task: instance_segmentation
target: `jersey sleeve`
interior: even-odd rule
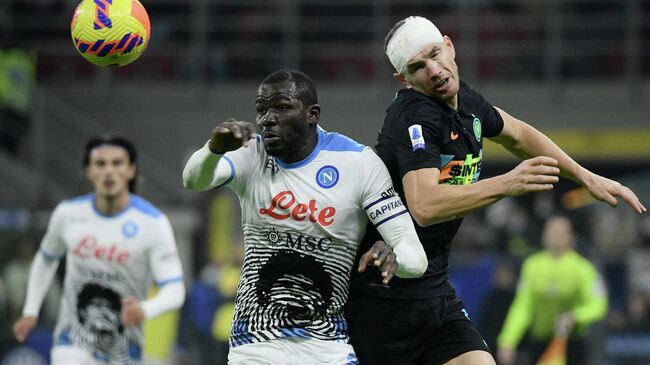
[[[46,259],[53,260],[57,260],[63,258],[66,253],[66,244],[62,235],[64,230],[65,220],[66,203],[62,201],[54,210],[50,218],[46,232],[41,242],[39,251]]]
[[[225,181],[223,181],[221,185],[227,185],[241,196],[245,190],[258,156],[258,150],[264,148],[261,141],[261,137],[259,136],[248,141],[247,144],[234,151],[227,152],[223,157],[222,168],[227,164],[228,165],[230,174]]]
[[[363,182],[362,204],[371,223],[375,226],[385,242],[393,248],[397,258],[398,267],[395,273],[397,277],[407,278],[420,277],[426,270],[428,263],[426,254],[420,242],[412,220],[398,194],[395,193],[389,173],[382,161],[371,149],[367,148],[363,153],[359,180]]]
[[[509,348],[515,348],[522,338],[531,323],[532,317],[532,292],[529,283],[532,274],[534,262],[528,258],[524,263],[521,272],[515,297],[506,317],[503,327],[497,339],[498,345]]]
[[[183,182],[186,188],[197,191],[201,191],[226,185],[230,186],[235,190],[244,186],[243,182],[247,181],[247,177],[251,170],[254,156],[254,151],[258,146],[259,139],[251,139],[245,145],[234,151],[227,152],[223,155],[219,155],[211,152],[209,148],[209,141],[200,149],[193,154],[188,161],[183,171]]]
[[[372,224],[378,227],[400,215],[408,214],[408,211],[399,197],[395,192],[390,176],[387,169],[379,157],[370,148],[366,148],[362,153],[362,160],[360,164],[360,174],[359,179],[362,185],[362,205]]]
[[[503,128],[504,123],[502,117],[490,102],[482,95],[467,85],[474,101],[478,106],[479,114],[481,122],[481,129],[483,137],[488,137],[486,138],[494,137],[500,134]]]
[[[572,313],[575,319],[578,324],[587,324],[604,318],[607,312],[608,302],[605,286],[602,279],[594,267],[586,259],[584,262],[585,267],[583,271],[583,280],[580,281],[580,303],[577,307],[573,309]]]
[[[441,168],[440,154],[441,132],[439,126],[442,121],[441,111],[426,103],[419,100],[414,100],[407,104],[389,127],[388,134],[389,145],[399,164],[400,177],[404,176],[407,172],[424,168]]]
[[[172,228],[166,215],[161,215],[156,220],[154,230],[156,233],[149,254],[149,260],[154,280],[157,286],[163,286],[169,283],[182,281],[183,277],[182,268]]]

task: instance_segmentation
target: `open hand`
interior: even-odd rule
[[[359,263],[358,272],[364,272],[367,266],[376,266],[381,272],[383,285],[387,285],[393,277],[398,265],[395,254],[392,248],[383,241],[377,241],[371,248],[370,250],[363,254]]]
[[[618,201],[615,197],[619,197],[634,209],[637,213],[642,214],[648,211],[647,210],[632,190],[616,181],[595,174],[591,174],[584,182],[584,186],[595,199],[605,202],[614,207],[618,205]]]
[[[518,196],[527,193],[551,190],[554,184],[558,182],[560,170],[557,166],[559,162],[552,158],[544,156],[537,156],[523,161],[512,170],[504,175],[507,196]]]

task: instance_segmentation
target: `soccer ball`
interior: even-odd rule
[[[74,46],[85,59],[96,65],[108,67],[126,65],[136,60],[144,51],[149,40],[150,32],[150,22],[146,10],[138,0],[82,0],[75,10],[71,23],[71,33]]]

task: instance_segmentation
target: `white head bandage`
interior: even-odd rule
[[[412,16],[405,19],[404,24],[399,27],[395,32],[389,42],[386,49],[386,53],[391,63],[400,74],[406,72],[406,65],[408,61],[432,43],[438,43],[444,41],[442,34],[432,22],[425,18],[417,16]]]

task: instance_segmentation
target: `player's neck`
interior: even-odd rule
[[[130,199],[130,194],[127,192],[114,196],[103,196],[95,195],[95,205],[97,210],[101,213],[105,215],[112,215],[118,213],[122,211],[129,205]]]
[[[558,249],[554,250],[550,250],[551,255],[555,260],[559,259],[570,250],[568,249]]]
[[[313,152],[316,147],[318,143],[318,133],[310,133],[306,139],[306,143],[297,150],[289,154],[284,156],[280,156],[280,160],[285,163],[295,163],[303,160],[309,156]]]

